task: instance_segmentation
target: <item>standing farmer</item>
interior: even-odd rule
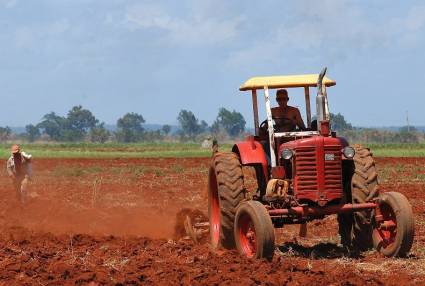
[[[25,204],[27,197],[27,192],[28,182],[32,175],[32,155],[26,153],[21,151],[19,145],[16,144],[11,147],[11,151],[12,155],[7,162],[7,171],[10,178],[12,179],[17,199],[20,203]]]

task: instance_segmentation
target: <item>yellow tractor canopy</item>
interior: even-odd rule
[[[300,75],[278,76],[254,77],[246,81],[239,89],[241,91],[254,90],[259,89],[263,89],[266,85],[269,89],[280,88],[308,87],[313,87],[317,86],[318,74],[307,74],[305,75]],[[323,83],[328,87],[333,86],[337,83],[325,76],[323,79]]]

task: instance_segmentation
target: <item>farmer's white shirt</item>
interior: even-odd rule
[[[21,168],[22,174],[17,174],[16,172],[15,165],[15,161],[13,155],[7,160],[7,171],[9,176],[14,175],[28,175],[30,178],[32,175],[32,162],[31,164],[32,159],[32,155],[24,152],[21,152],[22,166]]]

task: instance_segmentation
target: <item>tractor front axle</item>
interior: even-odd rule
[[[277,216],[281,216],[292,215],[303,217],[310,216],[317,216],[317,217],[325,215],[335,214],[350,213],[364,210],[375,209],[377,208],[378,204],[374,203],[360,203],[358,204],[352,204],[334,205],[323,207],[319,207],[303,206],[293,207],[285,209],[272,209],[268,210],[269,215],[273,217]]]

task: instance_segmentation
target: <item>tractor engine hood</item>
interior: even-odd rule
[[[296,140],[281,144],[279,147],[279,155],[285,147],[294,151],[298,148],[301,147],[315,146],[315,144],[322,140],[324,145],[340,145],[342,149],[343,148],[349,145],[345,138],[341,137],[330,137],[316,136],[312,136],[314,137],[305,138]]]

